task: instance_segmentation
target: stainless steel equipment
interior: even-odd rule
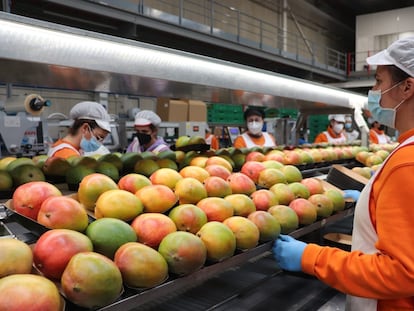
[[[205,136],[206,128],[206,123],[202,122],[180,122],[179,125],[179,136],[199,136],[203,137]]]
[[[36,94],[31,94],[25,97],[10,97],[0,103],[2,108],[0,111],[0,132],[4,148],[4,152],[8,154],[34,155],[46,152],[47,148],[46,138],[47,136],[47,128],[41,115],[44,108],[51,105],[51,102]]]
[[[231,144],[232,146],[235,140],[241,133],[240,127],[236,126],[227,126],[226,129],[228,136]]]
[[[278,145],[297,145],[296,120],[289,118],[266,118],[265,121],[266,127],[266,131],[274,136],[276,141]]]
[[[360,108],[366,101],[366,97],[347,91],[303,80],[290,78],[276,73],[242,65],[138,42],[35,20],[0,12],[0,81],[4,83],[15,83],[21,85],[38,85],[43,87],[65,89],[79,89],[96,92],[175,98],[191,98],[208,102],[232,103],[250,105],[257,102],[267,107],[288,107],[300,109],[310,108],[324,112],[330,105],[350,110]]]

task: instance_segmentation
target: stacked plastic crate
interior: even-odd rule
[[[311,144],[319,133],[326,130],[329,124],[328,116],[326,115],[310,115],[308,119],[308,123],[309,135],[308,140]]]
[[[278,116],[281,118],[289,118],[294,119],[296,120],[298,116],[298,110],[293,108],[279,108],[279,112]]]
[[[207,117],[208,123],[212,124],[211,123],[227,125],[244,124],[243,111],[243,105],[223,104],[215,103],[213,104],[207,104]]]

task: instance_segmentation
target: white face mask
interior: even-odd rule
[[[263,124],[263,122],[259,122],[253,121],[252,122],[248,122],[247,127],[250,133],[254,135],[256,135],[262,132]]]
[[[333,126],[333,131],[338,134],[341,133],[344,127],[344,124],[340,123],[335,123]]]

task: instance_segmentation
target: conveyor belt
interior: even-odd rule
[[[312,163],[313,164],[299,165],[297,166],[301,171],[303,178],[314,177],[320,175],[327,174],[331,169],[333,164],[339,164],[345,167],[350,169],[356,166],[361,166],[361,164],[355,160],[354,159],[351,159],[347,160],[337,160],[328,162]]]
[[[274,310],[283,311],[304,311],[317,310],[328,301],[337,295],[337,291],[325,285],[316,279],[302,274],[290,274],[281,272],[277,267],[274,260],[271,256],[266,256],[255,262],[248,263],[239,268],[224,273],[207,281],[202,284],[174,297],[162,297],[158,300],[139,307],[133,310],[158,311],[182,311],[215,310],[220,311],[235,310],[244,311]]]

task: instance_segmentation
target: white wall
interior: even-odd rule
[[[365,58],[370,55],[387,47],[393,41],[403,36],[410,35],[414,35],[414,6],[412,7],[356,16],[356,53],[357,71],[362,70],[365,63]]]

